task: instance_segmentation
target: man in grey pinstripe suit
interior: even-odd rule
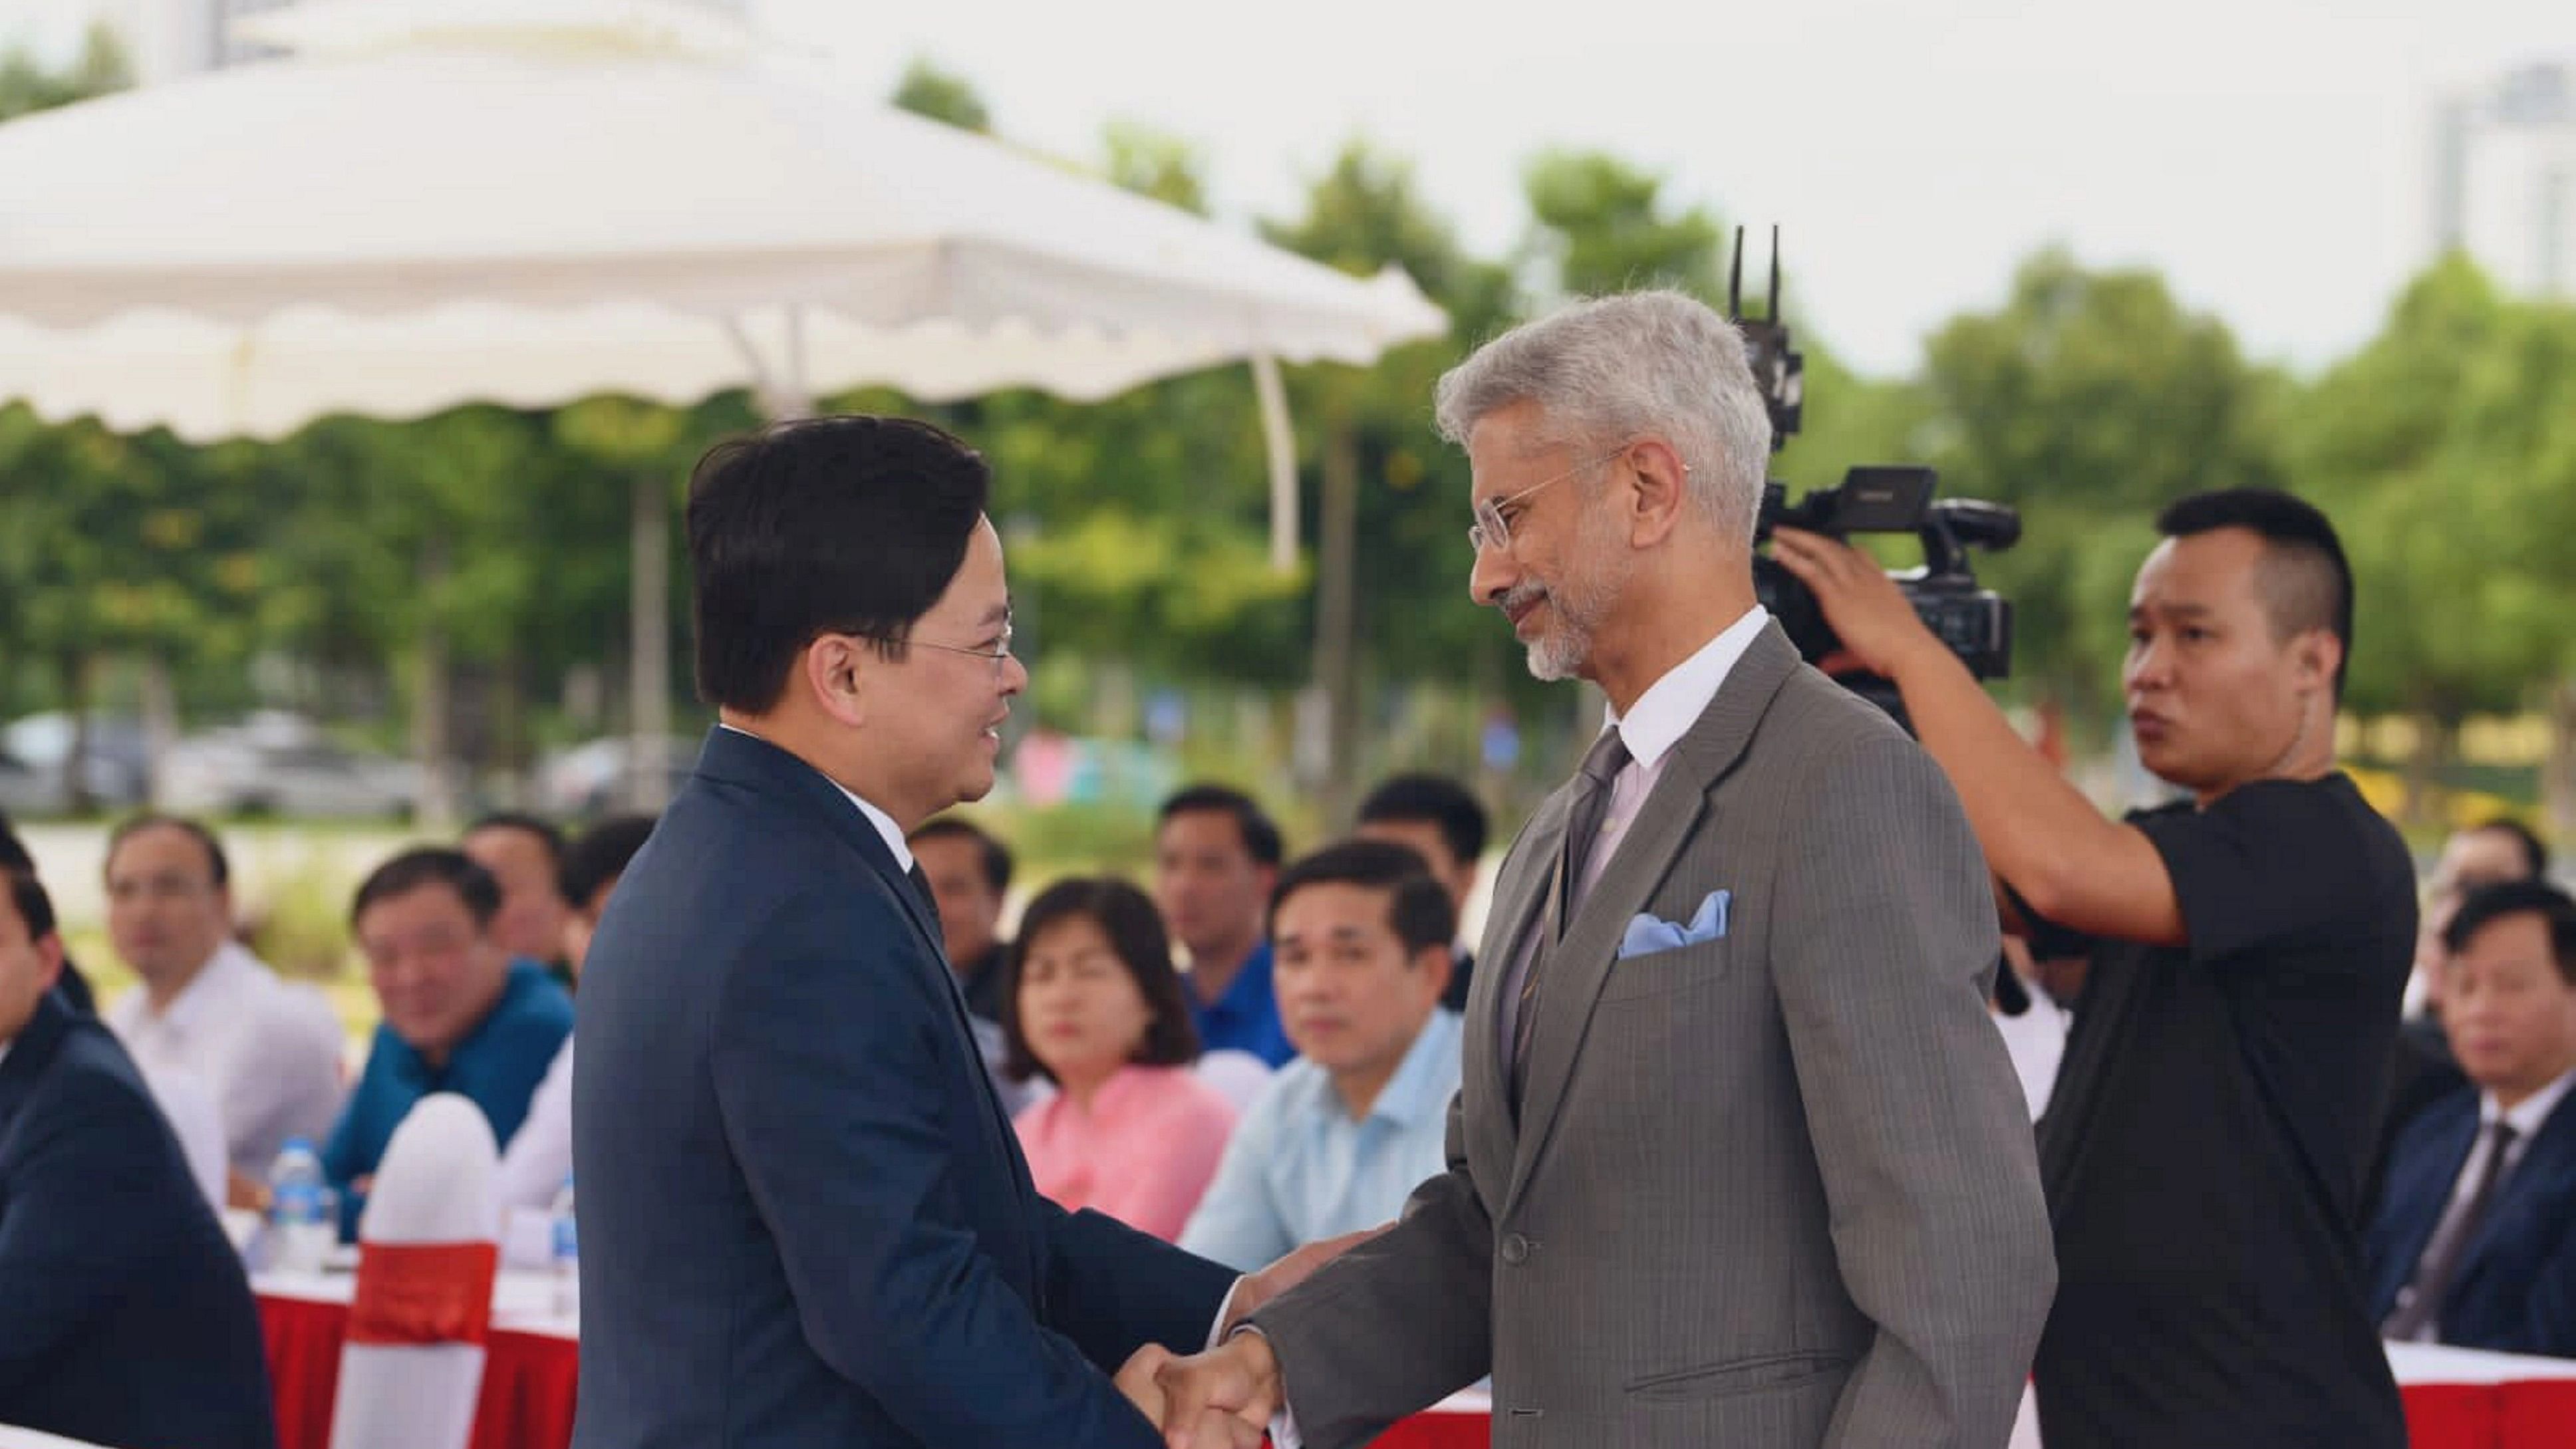
[[[1438,420],[1470,453],[1476,503],[1474,595],[1506,613],[1540,678],[1590,678],[1608,694],[1612,717],[1578,774],[1523,827],[1500,872],[1468,1012],[1463,1088],[1451,1111],[1447,1172],[1420,1186],[1398,1223],[1261,1311],[1214,1352],[1164,1364],[1155,1378],[1170,1425],[1195,1425],[1211,1403],[1325,1449],[1342,1449],[1490,1372],[1497,1449],[1593,1446],[1999,1446],[2006,1440],[2055,1280],[2047,1221],[2022,1097],[1984,1005],[1998,934],[1984,861],[1944,776],[1886,717],[1808,669],[1755,601],[1749,545],[1769,448],[1768,418],[1731,325],[1678,293],[1639,293],[1582,304],[1493,341],[1441,382]]]

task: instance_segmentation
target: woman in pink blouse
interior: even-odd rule
[[[1020,1112],[1015,1123],[1038,1190],[1070,1211],[1090,1207],[1165,1240],[1176,1240],[1212,1177],[1235,1120],[1234,1107],[1195,1076],[1196,1036],[1159,914],[1145,893],[1122,880],[1074,879],[1054,884],[1026,908],[1012,956],[1011,988],[1005,998],[1006,1072],[1019,1081],[1042,1074],[1057,1086],[1057,1094]]]

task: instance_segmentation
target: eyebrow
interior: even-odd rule
[[[2186,602],[2159,606],[2133,605],[2128,614],[2132,620],[2151,614],[2190,619],[2203,619],[2215,616],[2215,611],[2207,605]]]

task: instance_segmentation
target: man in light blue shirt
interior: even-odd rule
[[[1326,848],[1292,865],[1282,876],[1270,907],[1273,978],[1282,1024],[1300,1056],[1275,1075],[1238,1124],[1215,1177],[1181,1238],[1183,1248],[1231,1266],[1258,1267],[1305,1243],[1393,1220],[1416,1185],[1444,1169],[1447,1110],[1460,1082],[1461,1020],[1439,1005],[1451,971],[1454,916],[1448,897],[1412,848],[1379,841],[1352,841]]]

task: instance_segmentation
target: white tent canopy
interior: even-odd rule
[[[163,425],[188,438],[276,437],[333,411],[410,418],[474,400],[538,407],[612,391],[678,404],[748,384],[774,413],[801,412],[815,393],[882,383],[934,401],[1024,385],[1083,400],[1231,360],[1252,362],[1270,446],[1274,559],[1295,556],[1294,468],[1276,362],[1371,362],[1387,347],[1445,331],[1445,317],[1398,271],[1363,281],[987,139],[891,110],[819,66],[773,53],[731,18],[661,0],[342,0],[269,13],[235,27],[296,55],[0,124],[0,399],[21,398],[50,419],[93,414],[121,430]],[[663,675],[638,591],[638,730],[662,712],[644,696]]]

